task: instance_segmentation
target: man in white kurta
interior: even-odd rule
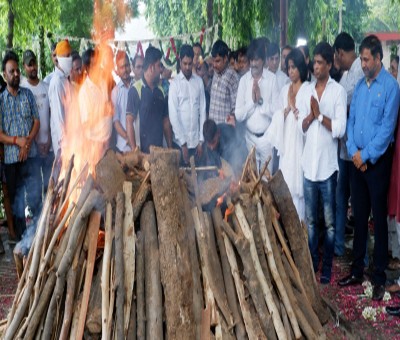
[[[246,141],[249,151],[254,145],[256,148],[256,158],[259,170],[272,154],[272,148],[270,144],[267,140],[267,130],[269,126],[274,112],[278,107],[278,100],[279,94],[275,75],[264,68],[265,60],[265,47],[257,40],[253,40],[250,45],[248,50],[248,54],[250,61],[250,71],[245,74],[240,80],[236,102],[235,116],[237,121],[245,123],[245,131]],[[268,168],[272,170],[272,162],[270,162]]]
[[[194,55],[192,46],[186,45],[182,45],[180,52],[180,66],[181,70],[170,85],[168,102],[169,116],[175,137],[174,142],[182,149],[182,159],[184,164],[188,164],[190,156],[195,155],[195,160],[200,161],[202,153],[202,144],[204,140],[203,131],[203,125],[206,118],[206,108],[204,86],[202,79],[198,76],[192,73],[193,59]]]

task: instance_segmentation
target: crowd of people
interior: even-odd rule
[[[362,283],[367,256],[368,221],[373,218],[375,239],[373,257],[373,300],[382,300],[385,289],[389,249],[393,257],[390,266],[400,268],[400,153],[398,57],[392,57],[388,73],[382,62],[383,55],[382,44],[376,36],[366,36],[356,52],[354,39],[348,33],[340,33],[332,46],[324,41],[314,47],[312,60],[307,46],[281,48],[264,37],[252,40],[248,46],[232,51],[224,41],[218,40],[213,44],[210,56],[205,57],[201,44],[180,46],[177,72],[173,77],[159,49],[149,46],[144,55],[136,54],[132,60],[126,51],[114,51],[106,44],[90,48],[81,55],[73,50],[66,39],[52,47],[53,71],[43,81],[38,78],[37,56],[29,49],[23,53],[24,76],[20,76],[19,56],[9,50],[1,62],[5,81],[0,98],[1,131],[0,142],[4,144],[3,180],[7,185],[12,209],[15,234],[11,238],[20,239],[25,229],[25,204],[31,207],[34,218],[38,216],[42,198],[47,189],[52,164],[55,158],[77,148],[89,149],[87,159],[94,165],[109,148],[122,153],[138,149],[149,154],[151,146],[174,148],[181,150],[181,163],[186,166],[193,155],[197,165],[221,165],[221,157],[231,165],[235,175],[239,176],[249,150],[255,146],[257,166],[260,170],[269,159],[268,168],[273,175],[280,168],[290,191],[299,217],[307,226],[310,251],[315,272],[321,271],[320,280],[322,284],[330,284],[333,256],[343,256],[345,249],[345,235],[350,199],[354,226],[353,261],[350,274],[337,283],[342,286]],[[386,288],[392,292],[400,291],[400,280]],[[78,131],[80,136],[71,138],[69,131]]]

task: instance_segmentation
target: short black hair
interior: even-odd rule
[[[201,52],[201,56],[204,57],[204,51],[200,43],[198,42],[197,42],[193,44],[192,49],[195,47],[196,47],[200,48]]]
[[[363,40],[360,45],[359,50],[360,55],[364,49],[369,49],[371,53],[374,58],[376,57],[379,52],[380,56],[380,60],[382,61],[383,57],[383,51],[381,42],[377,36],[375,35],[370,35],[363,39]]]
[[[162,56],[162,54],[160,50],[152,46],[149,46],[146,51],[143,65],[143,70],[146,71],[149,67],[151,65],[155,64],[156,62],[161,60]]]
[[[305,58],[309,58],[310,56],[309,48],[308,45],[302,45],[298,47],[298,48],[304,52]]]
[[[204,138],[206,142],[211,142],[214,138],[216,134],[218,129],[216,124],[214,120],[210,119],[208,119],[204,122],[203,127],[203,132]]]
[[[341,32],[336,38],[333,46],[334,50],[339,51],[337,50],[341,49],[346,52],[354,51],[355,47],[355,43],[353,38],[347,33],[345,32]]]
[[[7,62],[11,60],[17,62],[15,63],[19,64],[19,58],[17,54],[14,51],[10,50],[8,51],[7,51],[2,61],[2,70],[4,73],[6,66]]]
[[[293,50],[293,47],[290,45],[286,45],[280,50],[282,51],[287,49],[291,51]]]
[[[194,58],[194,54],[193,47],[187,44],[183,44],[180,49],[179,56],[180,60],[181,60],[185,57],[192,59]]]
[[[266,57],[269,58],[275,55],[275,54],[279,54],[277,55],[280,56],[280,52],[279,47],[277,43],[276,43],[273,42],[268,45]]]
[[[229,49],[227,45],[224,41],[220,40],[217,40],[214,44],[211,51],[211,54],[213,58],[219,56],[223,58],[229,54]]]
[[[94,49],[90,47],[85,51],[83,52],[82,57],[82,64],[86,67],[84,68],[89,69],[91,64],[91,62],[95,55],[95,53]]]
[[[319,55],[329,64],[333,65],[334,59],[334,52],[332,47],[329,43],[325,42],[319,42],[314,49],[313,53],[314,57],[317,55]]]
[[[247,51],[248,60],[261,59],[265,62],[266,56],[266,52],[264,42],[260,39],[253,39],[251,42]]]
[[[291,50],[291,51],[287,56],[285,60],[286,68],[287,71],[289,68],[288,63],[289,65],[289,60],[291,60],[300,73],[300,78],[302,83],[306,81],[307,80],[308,72],[308,68],[305,62],[304,56],[302,52],[297,48]]]
[[[231,60],[233,58],[236,62],[238,59],[238,53],[235,49],[235,51],[230,51],[228,59]]]
[[[267,37],[263,36],[265,37],[261,37],[257,38],[258,41],[263,44],[264,48],[267,50],[270,44],[270,40]]]
[[[74,62],[76,60],[82,60],[82,59],[78,51],[74,50],[71,52],[72,62]]]
[[[144,59],[142,55],[138,54],[136,54],[132,61],[132,63],[133,69],[136,65],[136,63],[138,59],[142,59],[142,60]]]
[[[238,57],[243,56],[247,56],[247,47],[245,46],[240,47],[237,51],[238,55]]]
[[[129,58],[126,52],[122,50],[118,50],[116,54],[115,61],[116,65],[119,61],[123,60],[125,60],[123,61],[128,60],[129,63]]]

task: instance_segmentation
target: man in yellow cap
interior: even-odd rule
[[[50,83],[49,90],[49,97],[51,112],[50,124],[51,128],[52,145],[56,156],[61,147],[61,143],[65,127],[65,116],[71,100],[72,91],[72,87],[68,77],[69,77],[72,67],[71,47],[68,40],[62,40],[57,45],[55,51],[57,59],[57,63],[55,71]]]

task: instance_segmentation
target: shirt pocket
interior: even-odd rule
[[[371,119],[373,123],[381,125],[380,124],[383,116],[385,103],[383,98],[379,97],[381,98],[374,99],[371,104]]]

